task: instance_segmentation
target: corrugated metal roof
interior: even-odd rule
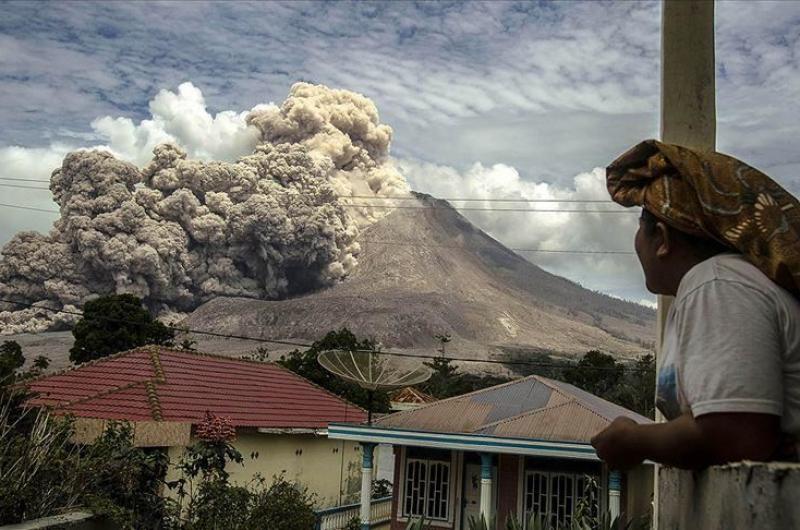
[[[588,442],[590,438],[618,416],[627,416],[640,423],[649,423],[649,419],[568,384],[538,376],[531,376],[519,380],[464,395],[442,400],[416,409],[388,415],[375,422],[375,426],[433,432],[472,433],[518,438],[531,438],[556,441]]]
[[[137,421],[158,420],[177,422],[197,422],[204,418],[206,412],[230,418],[235,426],[269,427],[324,428],[331,422],[363,422],[366,418],[365,411],[278,365],[152,346],[124,352],[32,381],[29,387],[37,395],[28,403],[33,406],[50,406],[59,411],[81,417]]]
[[[587,441],[610,423],[573,400],[556,406],[540,409],[509,419],[503,420],[480,429],[477,433],[504,437],[523,438],[533,438],[552,441],[573,441],[582,442]]]

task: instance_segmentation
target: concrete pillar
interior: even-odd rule
[[[360,504],[360,512],[361,530],[370,530],[371,503],[374,451],[376,444],[373,443],[361,442],[362,452],[362,478]]]
[[[480,501],[480,513],[487,523],[490,523],[492,515],[492,492],[493,488],[492,471],[493,455],[490,453],[481,453],[481,478]]]
[[[608,475],[608,511],[612,522],[620,516],[621,510],[621,481],[622,479],[620,471],[610,471]]]
[[[716,141],[715,73],[714,27],[714,2],[706,0],[662,0],[661,100],[660,127],[661,138],[664,142],[678,144],[697,149],[714,150]],[[656,365],[660,366],[660,354],[664,325],[673,297],[659,296],[658,301],[656,340]],[[658,471],[656,467],[654,494],[654,522],[657,528],[659,501]],[[656,411],[656,421],[663,421],[660,411]]]

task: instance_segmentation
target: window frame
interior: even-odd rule
[[[602,473],[596,473],[539,469],[525,469],[522,475],[521,500],[521,511],[526,529],[533,510],[529,510],[529,497],[532,497],[531,508],[537,503],[529,486],[530,480],[537,481],[544,477],[547,491],[537,493],[540,501],[543,497],[546,504],[544,515],[548,524],[552,524],[554,516],[557,524],[565,524],[573,520],[579,499],[583,496],[583,492],[579,491],[582,484],[585,485],[585,477],[590,476],[596,480],[598,487],[596,493],[596,515],[601,516],[605,511],[604,500],[604,490],[602,480]],[[568,504],[566,497],[570,496],[571,513],[562,520],[557,512],[558,506],[553,507],[554,487],[560,479],[572,480],[569,495],[565,495],[564,504]],[[558,505],[562,504],[559,500],[560,494],[555,494]]]
[[[421,456],[409,456],[405,445],[402,449],[402,481],[398,492],[400,496],[398,500],[398,520],[405,521],[423,516],[409,512],[406,507],[407,503],[409,463],[419,463],[424,465],[425,473],[425,486],[423,499],[416,502],[422,502],[425,520],[435,526],[452,525],[456,514],[455,498],[456,494],[458,477],[456,472],[457,456],[455,451],[449,451],[449,460],[440,457],[428,458]],[[430,470],[432,465],[441,464],[447,467],[446,479],[448,491],[445,500],[446,518],[438,517],[431,517],[429,507],[430,500],[429,496],[431,484],[430,479]]]

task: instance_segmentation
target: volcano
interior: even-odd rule
[[[436,335],[450,334],[452,341],[447,350],[478,359],[486,359],[502,352],[533,352],[572,357],[596,348],[620,358],[633,358],[652,349],[655,313],[652,309],[585,289],[578,284],[539,268],[474,226],[445,201],[416,193],[417,208],[398,208],[359,234],[361,248],[356,269],[344,281],[324,290],[291,299],[269,301],[246,298],[218,297],[198,307],[183,323],[191,329],[271,339],[317,340],[330,330],[346,327],[360,337],[372,337],[385,347],[429,351],[437,345]]]

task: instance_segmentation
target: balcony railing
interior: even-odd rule
[[[351,520],[358,517],[360,512],[360,503],[354,503],[330,508],[317,511],[317,519],[316,530],[343,530]],[[389,521],[391,514],[392,497],[385,497],[372,500],[370,522],[372,527]]]
[[[692,528],[708,530],[748,529],[779,529],[800,528],[800,504],[797,499],[800,488],[800,464],[784,463],[759,463],[746,462],[710,468],[700,472],[692,472],[663,467],[659,469],[659,501],[657,523],[658,530],[679,530]]]

